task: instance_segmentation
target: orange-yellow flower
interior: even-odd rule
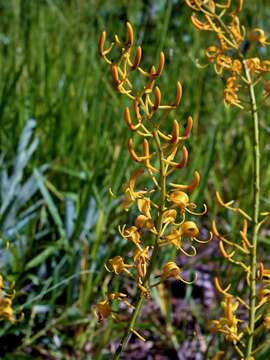
[[[182,270],[181,269],[175,262],[171,261],[166,263],[165,263],[162,270],[161,278],[162,278],[165,280],[169,278],[174,278],[177,280],[179,280],[187,284],[190,284],[194,282],[194,280],[190,282],[182,278],[181,274]]]
[[[264,325],[267,330],[270,330],[270,314],[267,314],[264,318]]]
[[[103,321],[103,320],[108,318],[111,315],[112,311],[111,306],[108,301],[109,300],[105,300],[98,302],[95,306],[94,311],[99,321]]]
[[[139,232],[137,227],[136,226],[132,226],[128,228],[125,227],[125,224],[122,228],[122,230],[119,226],[119,231],[123,238],[128,239],[126,240],[133,242],[138,247],[141,242],[141,236]]]
[[[149,247],[147,246],[146,245],[145,249],[141,249],[137,248],[134,253],[134,256],[133,256],[135,264],[139,278],[144,278],[147,268],[147,264],[150,258],[149,257]]]
[[[142,174],[143,173],[143,169],[140,169],[133,172],[128,183],[124,189],[125,196],[124,197],[123,205],[124,209],[128,209],[133,202],[138,199],[143,197],[146,192],[146,191],[143,190],[139,191],[135,191],[135,186],[138,179]]]
[[[251,31],[250,36],[250,40],[254,42],[258,42],[261,46],[269,45],[269,41],[268,43],[267,38],[264,31],[262,29],[258,28],[255,28]]]
[[[176,218],[177,214],[176,210],[174,209],[170,209],[166,210],[163,214],[162,221],[163,224],[169,224],[174,222]]]
[[[152,230],[152,232],[156,233],[155,227],[154,226],[154,222],[151,215],[151,202],[149,198],[142,198],[137,200],[138,208],[139,210],[142,214],[137,217],[135,221],[135,225],[139,228],[144,228],[150,230]]]
[[[210,322],[210,329],[212,333],[220,332],[224,334],[226,339],[230,342],[236,344],[241,338],[243,334],[238,332],[238,324],[243,321],[236,317],[235,313],[239,305],[238,301],[233,302],[233,297],[230,295],[225,295],[225,299],[221,305],[224,311],[224,316],[218,320],[214,320]]]
[[[177,265],[175,262],[170,261],[170,262],[165,263],[165,264],[163,267],[162,274],[161,276],[165,279],[172,277],[178,279],[182,279],[180,278],[181,270]]]
[[[120,256],[115,256],[115,257],[109,260],[107,265],[105,265],[105,266],[108,272],[113,272],[117,275],[118,275],[123,272],[126,272],[130,274],[128,270],[128,268],[130,268],[133,266],[131,265],[125,264],[123,258]]]
[[[186,207],[189,203],[189,197],[185,192],[176,190],[174,191],[172,191],[168,196],[168,201],[172,202],[174,204],[178,207],[179,207],[180,213],[183,213]]]
[[[234,105],[240,108],[244,108],[243,107],[241,104],[241,102],[238,97],[239,88],[236,83],[236,77],[234,76],[232,76],[227,79],[226,84],[224,91],[223,98],[224,96],[224,101],[226,105]]]
[[[12,299],[4,295],[4,294],[1,290],[0,295],[0,319],[4,319],[10,321],[10,322],[14,322],[13,312],[12,305]]]
[[[192,221],[186,221],[181,224],[180,229],[182,235],[187,237],[190,238],[194,238],[199,234],[199,230],[196,224]]]

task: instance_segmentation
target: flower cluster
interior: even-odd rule
[[[8,320],[6,321],[14,322],[15,321],[13,313],[12,304],[12,302],[14,295],[9,295],[5,290],[3,278],[0,274],[0,320]]]
[[[212,332],[219,332],[224,334],[226,340],[232,342],[239,354],[244,358],[245,342],[240,339],[248,336],[250,332],[249,326],[246,322],[250,308],[250,304],[245,300],[239,296],[235,296],[229,291],[233,285],[229,283],[224,290],[220,284],[220,280],[217,276],[215,279],[215,286],[217,290],[224,298],[222,305],[225,315],[218,320],[214,320],[210,322],[210,328]],[[233,207],[234,201],[224,202],[219,193],[216,193],[217,202],[223,207],[240,215],[242,219],[242,229],[240,230],[238,239],[233,240],[229,240],[227,236],[221,235],[214,220],[212,224],[212,231],[218,242],[220,252],[224,259],[233,265],[238,266],[242,273],[241,278],[245,279],[247,289],[250,286],[253,275],[250,265],[249,260],[253,246],[249,239],[248,230],[249,226],[252,222],[252,218],[242,209],[238,207]],[[260,264],[257,274],[256,279],[257,284],[261,283],[260,290],[256,295],[256,306],[255,310],[256,322],[263,319],[264,327],[268,329],[270,328],[269,320],[270,316],[269,312],[266,312],[266,304],[270,304],[270,270],[264,268],[264,264]],[[261,220],[258,225],[258,231],[261,226],[269,217],[269,213],[261,213]],[[242,319],[237,318],[236,311],[239,305],[243,306]],[[239,328],[240,323],[243,323],[241,332]],[[261,335],[259,331],[256,332]],[[253,352],[255,354],[256,348]]]
[[[262,262],[259,267],[257,275],[258,279],[261,283],[261,285],[259,293],[259,300],[258,309],[263,309],[261,312],[260,317],[264,318],[263,319],[263,322],[265,329],[270,330],[270,313],[268,309],[269,309],[270,301],[270,269],[265,268]]]
[[[270,44],[264,31],[257,27],[249,31],[241,24],[239,16],[243,7],[244,0],[233,1],[229,0],[220,1],[210,0],[184,0],[188,7],[192,9],[191,21],[197,30],[207,32],[214,35],[215,40],[204,51],[209,64],[213,64],[215,72],[222,78],[225,84],[223,94],[225,105],[233,105],[250,112],[253,125],[253,162],[252,171],[253,175],[252,184],[253,195],[251,216],[241,209],[233,206],[233,201],[225,203],[217,193],[217,200],[221,206],[241,216],[241,230],[234,240],[230,240],[225,236],[220,234],[215,222],[213,222],[213,232],[217,240],[221,254],[226,261],[233,265],[232,271],[236,268],[240,269],[241,279],[250,296],[241,295],[246,299],[228,293],[231,283],[224,289],[220,286],[219,279],[215,281],[217,290],[221,293],[224,298],[223,306],[224,310],[229,306],[232,311],[219,320],[215,320],[212,325],[215,332],[225,333],[225,338],[231,342],[241,359],[254,359],[253,355],[265,346],[265,340],[259,347],[255,347],[256,341],[261,333],[262,325],[268,328],[270,316],[268,312],[264,313],[265,305],[268,301],[268,285],[263,272],[258,276],[257,252],[258,238],[261,225],[269,218],[269,213],[260,213],[261,191],[260,178],[260,128],[258,110],[270,94],[269,78],[270,72],[270,61],[264,58],[262,49]],[[241,309],[243,323],[239,331],[241,320],[236,318],[237,303]],[[258,291],[258,285],[262,281],[260,295]],[[232,293],[237,294],[239,289],[231,289]],[[254,91],[258,84],[261,91]]]
[[[186,4],[193,10],[191,20],[196,29],[200,31],[207,31],[213,33],[216,39],[214,44],[212,44],[206,48],[205,53],[208,63],[213,63],[215,71],[218,75],[224,79],[225,84],[223,96],[226,105],[233,105],[243,109],[244,107],[239,96],[239,92],[249,80],[246,75],[247,70],[251,75],[253,82],[257,82],[264,81],[265,94],[264,95],[265,99],[269,95],[267,78],[261,75],[269,75],[270,69],[270,61],[262,59],[258,51],[256,56],[254,56],[254,49],[257,50],[270,44],[263,29],[255,28],[248,32],[240,22],[239,15],[243,6],[243,0],[238,0],[235,5],[229,0],[223,3],[212,0],[185,0]],[[248,52],[252,53],[252,57],[247,56]]]
[[[136,283],[138,290],[138,298],[149,298],[151,288],[163,281],[172,278],[188,283],[182,276],[182,270],[173,259],[164,264],[157,277],[161,280],[155,284],[151,284],[151,275],[154,271],[161,253],[161,248],[172,246],[185,255],[193,257],[196,253],[195,243],[205,243],[211,240],[212,234],[210,233],[209,239],[200,239],[200,231],[193,218],[205,214],[207,210],[205,204],[202,212],[196,212],[196,205],[191,200],[191,196],[200,181],[200,174],[195,170],[191,184],[181,184],[169,182],[168,178],[187,165],[188,157],[188,150],[182,143],[189,137],[193,122],[191,117],[187,118],[186,126],[182,129],[177,119],[172,121],[171,132],[165,132],[162,127],[169,115],[179,106],[182,95],[182,87],[179,81],[176,86],[176,94],[174,100],[169,104],[163,104],[161,90],[155,83],[162,73],[165,62],[164,52],[160,53],[158,67],[152,66],[148,72],[141,67],[142,51],[141,47],[134,48],[134,33],[131,25],[127,22],[127,31],[126,38],[123,42],[116,34],[114,40],[109,46],[105,47],[106,33],[102,32],[99,41],[99,52],[102,58],[110,65],[112,84],[116,91],[127,97],[132,102],[133,114],[128,106],[124,111],[124,119],[130,131],[136,135],[142,141],[134,141],[132,136],[128,140],[128,150],[131,158],[138,166],[125,186],[122,207],[127,210],[134,205],[137,212],[133,225],[119,226],[119,231],[123,239],[132,244],[132,251],[125,259],[118,255],[108,261],[105,266],[108,271],[117,275],[125,275]],[[112,315],[111,302],[107,297],[96,306],[96,313],[100,320]],[[153,184],[147,188],[142,187],[141,183],[146,180]],[[118,55],[113,61],[108,55],[113,51]],[[138,84],[140,78],[143,84],[140,89],[136,89],[134,83]],[[118,301],[127,300],[122,296],[117,296]],[[177,160],[179,151],[182,156],[181,160]],[[137,151],[137,144],[141,147],[141,151]],[[129,331],[135,332],[134,328],[129,328]]]
[[[210,330],[214,333],[220,332],[224,335],[227,341],[231,342],[236,345],[241,339],[244,333],[239,333],[239,326],[238,326],[241,321],[237,317],[235,313],[239,306],[239,302],[235,301],[231,295],[225,294],[224,300],[221,304],[224,314],[219,320],[215,320],[211,321],[211,325]]]

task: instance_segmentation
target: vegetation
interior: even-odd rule
[[[123,119],[124,109],[130,105],[128,97],[116,93],[117,82],[100,58],[97,39],[105,28],[110,40],[116,32],[121,40],[126,38],[126,21],[133,24],[135,44],[144,48],[140,66],[149,72],[153,63],[158,64],[163,50],[166,66],[157,82],[163,94],[161,104],[174,104],[176,81],[181,80],[183,97],[180,108],[169,113],[162,129],[166,135],[171,133],[175,118],[180,120],[181,132],[186,126],[185,120],[192,114],[193,124],[192,136],[185,143],[189,158],[189,165],[171,174],[173,183],[192,183],[194,169],[200,171],[201,180],[192,195],[192,203],[207,204],[209,213],[195,220],[204,240],[212,227],[215,237],[210,243],[200,246],[192,258],[177,254],[176,248],[167,244],[172,238],[155,240],[167,242],[160,250],[159,259],[151,269],[152,277],[161,275],[164,264],[180,263],[182,279],[191,279],[196,272],[197,278],[193,284],[184,284],[176,279],[168,279],[151,289],[151,296],[131,327],[133,334],[125,351],[121,348],[122,358],[137,359],[148,357],[194,359],[196,354],[206,359],[220,358],[268,359],[270,352],[267,313],[256,306],[268,303],[269,267],[269,213],[270,195],[268,71],[258,72],[258,84],[245,93],[245,84],[228,84],[228,73],[217,76],[212,66],[202,67],[217,60],[212,50],[205,57],[205,49],[217,45],[215,30],[207,40],[198,30],[205,19],[194,1],[114,1],[76,0],[2,1],[0,5],[1,14],[0,51],[1,72],[0,97],[1,140],[0,145],[0,266],[0,313],[2,318],[0,333],[0,358],[7,359],[111,359],[126,329],[136,297],[140,299],[143,290],[148,297],[149,274],[141,267],[142,277],[134,279],[115,275],[104,267],[114,271],[110,259],[131,257],[136,245],[124,240],[118,232],[119,224],[127,224],[122,233],[135,224],[138,212],[135,206],[123,212],[123,192],[135,168],[126,147],[131,131]],[[270,59],[266,33],[251,30],[269,28],[270,7],[266,0],[246,2],[239,16],[247,31],[237,46],[246,58]],[[120,321],[114,321],[111,317],[101,322],[97,304],[106,299],[111,305],[112,294],[127,293],[129,298],[119,298],[119,308],[112,301],[112,311]],[[223,331],[223,309],[229,308],[237,326],[245,334],[232,339]],[[225,242],[241,238],[240,231],[248,236],[248,242],[242,244],[247,256],[235,256]],[[260,195],[252,196],[252,180],[256,167],[260,158]],[[260,157],[253,155],[254,121],[260,124]],[[151,175],[142,177],[139,190],[150,189],[153,179]],[[155,112],[162,113],[157,89],[151,96]],[[266,220],[258,233],[259,211],[251,208],[258,202]],[[256,281],[261,281],[261,302],[253,303]],[[133,76],[132,83],[142,89],[145,81]],[[253,262],[250,278],[246,277],[245,267],[230,260],[241,262],[247,268]],[[213,5],[216,1],[209,1],[207,11],[220,13]],[[247,81],[254,80],[248,66],[244,76]],[[237,216],[250,216],[248,227]],[[190,5],[197,14],[191,23]],[[141,146],[134,138],[136,152]],[[223,91],[239,87],[239,92]],[[259,117],[254,106],[254,97],[257,102]],[[160,210],[154,210],[155,216],[160,217]],[[151,167],[159,163],[151,159]],[[110,60],[116,61],[117,51]],[[248,288],[253,292],[248,299]],[[245,246],[257,250],[256,254]],[[249,104],[253,105],[251,117]],[[215,200],[216,191],[221,195]],[[232,208],[231,199],[236,199]],[[227,55],[233,57],[229,49]]]

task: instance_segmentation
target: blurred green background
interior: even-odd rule
[[[111,39],[115,33],[124,34],[126,20],[133,24],[137,44],[143,47],[143,66],[158,63],[159,53],[162,49],[166,57],[166,66],[160,84],[164,98],[170,100],[174,97],[176,80],[181,80],[184,92],[178,118],[184,125],[188,115],[192,115],[194,120],[193,134],[188,143],[190,158],[189,167],[179,175],[180,180],[189,181],[195,168],[200,171],[203,179],[194,198],[199,204],[206,200],[210,213],[201,225],[209,229],[211,220],[218,217],[220,210],[213,199],[216,190],[221,191],[225,199],[236,199],[247,212],[250,207],[252,156],[252,125],[248,114],[235,109],[225,108],[222,99],[223,85],[210,66],[205,69],[198,68],[197,63],[205,64],[204,50],[211,42],[209,35],[196,32],[190,22],[190,12],[181,0],[156,1],[92,0],[0,0],[0,247],[0,271],[11,286],[15,283],[16,294],[14,305],[18,321],[12,325],[1,321],[0,334],[0,359],[109,359],[119,336],[121,325],[109,322],[104,325],[97,324],[92,311],[93,304],[101,298],[111,280],[103,266],[105,261],[115,255],[127,253],[129,246],[118,236],[117,227],[133,215],[120,212],[119,200],[112,199],[108,191],[109,187],[119,194],[133,167],[126,148],[128,133],[123,119],[124,99],[113,91],[110,79],[110,71],[99,57],[97,51],[98,34],[105,29]],[[186,318],[176,326],[169,296],[154,293],[153,304],[158,310],[157,318],[141,323],[152,338],[148,350],[149,359],[182,359],[178,353],[186,339],[192,344],[194,331],[201,333],[205,346],[196,350],[199,354],[212,354],[217,345],[207,333],[203,301],[193,288],[181,289],[182,304]],[[269,211],[270,197],[270,113],[265,106],[261,111],[263,207]],[[262,0],[247,2],[241,20],[248,27],[260,26],[267,31],[270,27],[270,3]],[[192,265],[212,263],[211,268],[204,273],[227,272],[214,246]],[[222,211],[222,223],[227,232],[234,232],[236,223],[232,216]],[[269,254],[270,236],[267,228],[260,240],[262,253]],[[214,297],[210,306],[212,314],[217,314],[218,299]],[[132,351],[140,347],[134,339],[131,345],[128,359],[132,359]],[[112,285],[117,290],[122,284],[115,278]]]

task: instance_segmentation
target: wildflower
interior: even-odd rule
[[[170,244],[174,245],[177,249],[181,249],[181,232],[179,230],[175,229],[173,229],[173,230],[170,234],[166,235],[160,243],[160,246],[164,246],[165,245]]]
[[[123,203],[123,207],[124,209],[128,209],[133,202],[137,199],[141,198],[147,192],[142,190],[140,191],[135,191],[135,186],[138,179],[142,174],[143,173],[143,169],[140,169],[133,172],[128,183],[124,189],[124,193],[125,195]]]
[[[238,87],[236,84],[236,77],[234,76],[232,76],[227,79],[226,84],[224,91],[224,101],[226,105],[234,105],[240,108],[244,108],[243,107],[241,104],[241,102],[238,97],[239,88]]]
[[[102,301],[101,301],[96,304],[94,308],[94,312],[99,321],[103,321],[103,320],[108,318],[112,313],[111,305],[109,303],[107,299]]]
[[[170,261],[170,262],[165,263],[163,267],[161,277],[165,280],[167,280],[169,278],[173,278],[177,280],[179,280],[187,284],[190,284],[194,282],[195,281],[191,281],[191,282],[185,280],[181,275],[182,270],[178,266],[175,262]]]
[[[175,262],[168,262],[163,266],[162,277],[166,279],[170,277],[173,277],[179,279],[179,276],[181,272],[181,269],[177,266]]]
[[[230,30],[237,45],[239,47],[241,43],[244,39],[244,33],[242,33],[241,28],[240,22],[238,16],[234,15],[232,15],[232,20],[228,27],[229,31]]]
[[[150,219],[151,217],[151,212],[150,214],[151,207],[151,203],[150,198],[147,198],[146,197],[138,199],[137,203],[138,205],[139,211],[145,215],[146,217]]]
[[[254,58],[249,58],[245,60],[245,62],[251,74],[258,73],[264,72],[263,71],[263,69],[261,61],[258,57],[252,57]]]
[[[226,340],[235,344],[240,340],[243,334],[238,332],[238,325],[241,321],[236,317],[235,313],[239,305],[237,301],[233,303],[233,297],[230,295],[225,295],[225,300],[221,304],[224,311],[224,316],[218,320],[214,320],[210,322],[210,328],[211,332],[215,333],[220,332],[225,335]]]
[[[124,41],[115,35],[114,40],[109,47],[105,47],[106,33],[102,33],[99,40],[99,53],[106,62],[110,65],[112,82],[116,91],[122,94],[133,103],[133,120],[128,106],[124,111],[124,119],[130,131],[141,140],[142,154],[137,151],[133,137],[128,139],[128,151],[132,160],[140,164],[141,168],[133,172],[128,182],[124,188],[124,197],[122,206],[126,211],[136,202],[139,212],[132,225],[119,227],[120,235],[132,244],[130,258],[131,264],[126,264],[121,256],[116,256],[108,261],[105,266],[108,271],[118,275],[125,272],[134,280],[137,290],[136,309],[132,312],[127,329],[119,346],[118,353],[120,354],[131,333],[133,333],[142,340],[146,340],[133,327],[139,312],[139,308],[142,298],[150,299],[150,289],[155,285],[150,285],[151,275],[158,264],[159,256],[159,246],[171,243],[188,256],[195,254],[197,250],[191,244],[192,254],[188,254],[182,247],[182,236],[191,240],[195,239],[199,230],[195,228],[192,222],[185,222],[185,213],[188,212],[194,215],[203,215],[206,211],[205,205],[203,213],[194,213],[195,205],[189,201],[189,196],[195,189],[200,182],[200,174],[195,170],[193,181],[189,184],[170,183],[171,191],[167,191],[167,178],[177,170],[186,166],[188,159],[188,151],[185,145],[181,146],[181,153],[182,157],[179,162],[175,160],[180,146],[190,135],[193,122],[192,118],[188,117],[186,126],[181,134],[178,120],[173,119],[172,129],[169,134],[164,133],[162,128],[163,122],[173,110],[179,106],[182,96],[182,83],[177,82],[175,99],[168,104],[162,104],[162,93],[155,81],[160,77],[164,68],[165,60],[164,52],[160,53],[158,66],[152,66],[148,72],[141,67],[142,51],[140,47],[134,48],[134,35],[131,25],[127,22],[127,34]],[[100,318],[105,318],[111,315],[110,302],[116,300],[126,302],[126,297],[120,293],[110,293],[106,299],[99,303],[96,310]],[[168,278],[173,277],[187,283],[181,276],[181,270],[173,261],[169,261],[163,267],[160,277],[162,282]],[[152,183],[152,188],[137,190],[136,185],[144,170],[145,169]],[[145,82],[141,89],[135,89],[130,73],[145,77]],[[119,49],[119,57],[112,62],[108,56],[113,48]],[[155,234],[153,246],[149,246],[149,233]],[[177,224],[176,220],[178,214],[182,217],[181,222]],[[163,115],[159,112],[165,110]]]
[[[264,317],[264,325],[267,330],[270,330],[270,313],[268,314]]]
[[[231,68],[232,72],[238,74],[238,76],[241,72],[243,68],[243,66],[241,62],[237,59],[234,59],[232,62]]]
[[[172,191],[168,196],[168,201],[172,202],[174,204],[178,207],[179,207],[180,213],[183,213],[186,207],[189,203],[189,197],[185,192],[176,190],[174,191]]]
[[[13,322],[15,321],[13,313],[12,304],[12,300],[14,296],[14,293],[13,295],[9,295],[3,290],[4,286],[4,283],[2,275],[0,275],[0,320],[3,319],[8,321]]]
[[[142,215],[140,215],[136,218],[135,223],[136,227],[141,229],[144,228],[148,230],[153,230],[154,232],[154,223],[152,219],[147,217],[148,216]]]
[[[180,227],[182,235],[192,239],[197,237],[196,236],[199,234],[199,230],[196,224],[192,221],[185,221]]]
[[[185,221],[180,225],[180,229],[182,236],[184,236],[199,243],[206,243],[211,241],[213,236],[212,233],[213,232],[210,232],[209,239],[205,240],[198,239],[197,237],[199,234],[199,230],[196,224],[192,221]]]
[[[10,322],[14,322],[14,319],[12,305],[12,298],[9,297],[5,295],[3,291],[0,291],[0,319],[4,319],[10,321]]]
[[[270,269],[267,269],[265,268],[263,263],[260,263],[260,265],[258,271],[258,277],[261,279],[266,280],[270,280]]]
[[[138,248],[135,250],[133,258],[134,258],[135,266],[136,267],[139,278],[144,278],[147,269],[147,265],[150,259],[149,254],[149,246],[145,246],[147,247],[144,249],[140,249]]]
[[[126,240],[133,242],[138,247],[141,242],[141,236],[139,232],[137,227],[136,226],[132,226],[128,228],[125,227],[125,224],[122,228],[122,230],[119,226],[119,231],[123,238],[128,239]]]
[[[176,210],[174,209],[170,209],[166,210],[163,214],[162,220],[163,224],[166,224],[167,225],[174,222],[176,218],[177,214]]]
[[[118,275],[123,272],[125,272],[129,274],[130,276],[130,271],[129,273],[128,268],[130,268],[134,266],[132,265],[125,264],[123,258],[120,256],[115,256],[115,257],[109,260],[108,265],[105,265],[106,270],[110,272],[114,272],[117,276]]]
[[[267,38],[264,31],[262,29],[258,28],[254,28],[250,33],[250,40],[254,42],[258,42],[261,46],[269,45],[270,44],[267,40]]]
[[[154,222],[151,215],[151,202],[150,198],[148,198],[144,197],[137,200],[138,208],[139,210],[142,214],[137,217],[135,221],[135,225],[140,229],[145,228],[145,229],[150,230],[154,233],[156,233],[156,228],[155,230]]]

